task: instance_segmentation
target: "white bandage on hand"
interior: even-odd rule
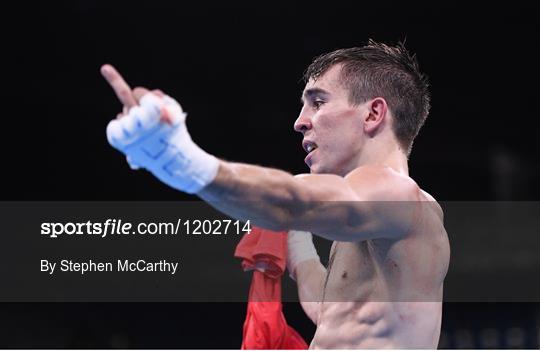
[[[107,127],[107,137],[110,144],[126,155],[129,164],[133,169],[142,168],[147,169],[162,181],[172,187],[188,193],[196,193],[213,181],[218,172],[219,162],[217,158],[205,152],[192,141],[185,124],[186,115],[179,104],[173,99],[167,96],[160,97],[152,93],[148,93],[140,99],[140,105],[130,109],[128,115],[111,121]]]
[[[310,232],[291,230],[288,233],[287,267],[291,278],[296,280],[296,267],[302,262],[313,259],[320,260],[312,240],[312,235]]]

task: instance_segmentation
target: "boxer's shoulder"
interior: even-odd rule
[[[365,200],[374,201],[418,201],[422,191],[413,179],[396,171],[389,167],[383,166],[370,165],[356,168],[345,177],[352,189],[361,194]]]
[[[432,195],[422,189],[420,189],[421,196],[420,197],[420,201],[421,201],[427,205],[439,218],[442,221],[444,217],[444,213],[442,207]]]

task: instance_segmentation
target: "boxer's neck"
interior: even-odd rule
[[[369,165],[386,166],[401,174],[408,176],[409,175],[408,162],[405,150],[403,150],[397,142],[388,141],[386,142],[379,142],[367,143],[364,149],[358,158],[357,167]]]

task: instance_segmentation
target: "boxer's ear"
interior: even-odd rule
[[[367,114],[364,121],[364,129],[367,134],[374,134],[377,130],[382,124],[387,117],[388,111],[388,107],[386,102],[384,98],[380,97],[376,97],[366,103],[367,110]]]

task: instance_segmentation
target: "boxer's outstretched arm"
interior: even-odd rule
[[[107,136],[109,143],[124,154],[132,168],[145,168],[169,186],[190,193],[195,193],[218,209],[232,217],[243,220],[250,220],[257,225],[276,230],[294,229],[308,231],[331,240],[346,241],[355,241],[373,238],[401,236],[408,231],[412,222],[412,206],[403,206],[403,211],[396,211],[379,201],[417,201],[418,187],[406,177],[400,177],[383,167],[360,167],[345,177],[333,175],[307,175],[296,177],[280,170],[222,161],[207,153],[192,141],[185,123],[186,115],[176,101],[160,92],[151,93],[141,88],[132,90],[119,73],[111,65],[104,65],[101,71],[125,107],[125,111],[107,125]]]
[[[215,180],[196,194],[219,210],[232,217],[242,220],[250,220],[257,225],[278,231],[291,229],[308,231],[331,240],[344,241],[355,241],[381,237],[394,237],[404,234],[411,227],[413,206],[401,206],[405,211],[396,211],[389,201],[415,201],[418,189],[417,185],[403,177],[395,176],[390,169],[362,167],[343,177],[328,174],[295,176],[280,170],[250,165],[221,161]],[[393,187],[388,187],[388,177],[392,178]]]

